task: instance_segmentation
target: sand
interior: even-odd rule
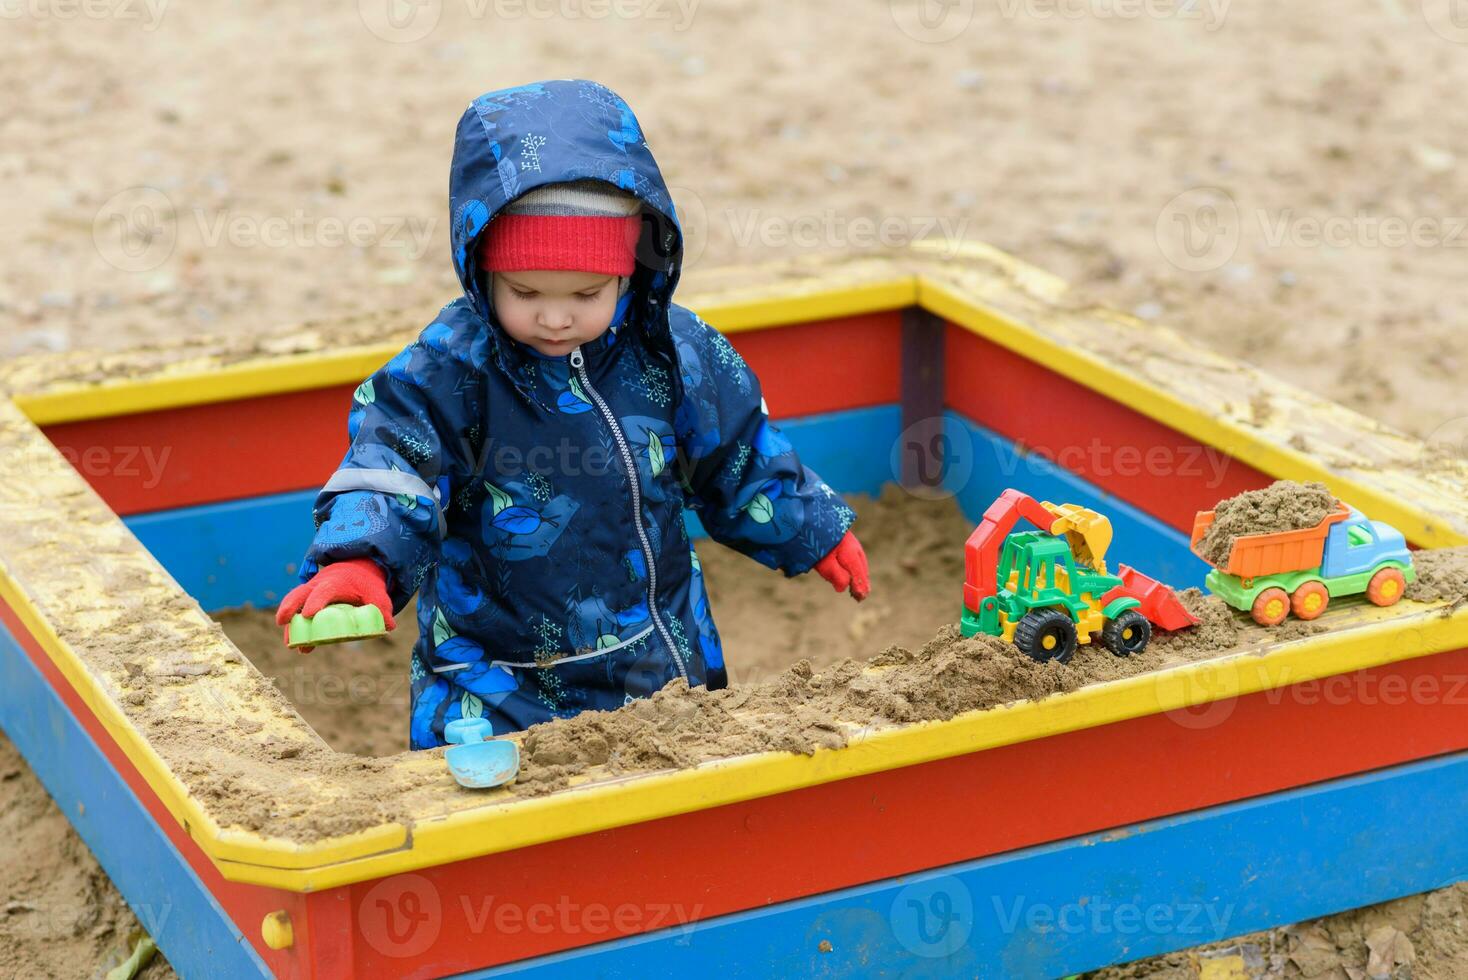
[[[1336,499],[1324,484],[1317,482],[1302,483],[1280,479],[1268,487],[1244,492],[1216,504],[1214,520],[1200,540],[1197,551],[1211,564],[1222,567],[1227,564],[1236,539],[1241,536],[1282,532],[1316,527],[1336,507]]]
[[[710,603],[724,642],[731,684],[766,681],[803,658],[818,668],[848,657],[863,658],[894,644],[920,648],[943,625],[958,619],[963,571],[963,542],[973,527],[950,500],[923,500],[892,488],[880,499],[857,497],[861,539],[869,555],[873,585],[872,597],[858,605],[838,595],[816,575],[789,579],[705,538],[696,546],[711,595]],[[284,647],[270,610],[223,610],[215,615],[232,641],[270,678],[301,715],[333,748],[360,755],[383,756],[408,749],[407,665],[417,622],[411,608],[396,618],[408,626],[378,640],[320,648],[306,656]]]
[[[8,19],[1,81],[18,93],[0,128],[1,217],[14,242],[0,287],[0,352],[88,346],[121,347],[208,330],[242,334],[321,313],[409,308],[426,320],[453,293],[443,196],[455,120],[470,97],[492,87],[546,77],[594,75],[624,93],[637,111],[694,234],[696,269],[818,249],[876,247],[856,219],[892,220],[903,239],[940,220],[965,237],[990,241],[1075,282],[1098,301],[1169,322],[1210,344],[1415,434],[1445,433],[1468,417],[1461,344],[1468,290],[1461,268],[1468,185],[1456,176],[1468,154],[1468,62],[1410,0],[1355,0],[1328,18],[1311,4],[1227,3],[1225,17],[1062,16],[1052,3],[951,5],[972,15],[947,41],[912,37],[917,4],[749,1],[696,5],[688,15],[587,18],[473,16],[483,5],[434,3],[440,19],[419,41],[389,43],[370,31],[360,16],[380,3],[314,9],[264,0],[250,5],[167,4],[159,20],[35,14]],[[1195,261],[1179,246],[1212,213],[1222,245]],[[161,213],[131,212],[128,188],[151,186],[167,198]],[[129,225],[157,231],[130,260],[117,231]],[[331,236],[330,220],[366,220],[366,237]]]
[[[1418,575],[1417,580],[1409,585],[1405,593],[1406,598],[1422,601],[1445,600],[1452,604],[1450,608],[1455,609],[1468,599],[1468,546],[1413,552],[1413,563]]]
[[[697,545],[725,646],[733,689],[721,693],[673,688],[647,705],[541,727],[527,739],[527,774],[576,762],[582,766],[606,763],[602,741],[621,750],[612,772],[687,765],[719,756],[770,749],[808,750],[817,745],[838,744],[830,719],[900,723],[950,717],[957,712],[1057,692],[1227,650],[1239,642],[1239,618],[1222,603],[1193,589],[1181,594],[1186,605],[1204,621],[1199,627],[1171,634],[1160,630],[1146,654],[1122,660],[1096,646],[1083,646],[1070,665],[1040,665],[991,638],[961,639],[956,630],[963,574],[963,544],[972,527],[952,500],[925,500],[891,487],[879,498],[856,496],[857,529],[874,573],[872,596],[856,606],[813,575],[790,580],[710,540]],[[284,647],[270,610],[242,609],[215,614],[228,635],[331,746],[343,752],[380,757],[406,749],[408,717],[406,665],[415,634],[411,627],[378,640],[323,648],[304,656]],[[656,735],[670,717],[679,734],[674,743]],[[566,759],[567,746],[583,742],[589,747]],[[551,781],[558,785],[572,770],[556,769]]]
[[[122,949],[141,924],[9,740],[0,735],[0,977],[65,980],[92,975],[94,969],[120,960]],[[137,975],[144,980],[163,980],[176,976],[161,955]]]
[[[1468,971],[1468,884],[1461,883],[1438,890],[1280,928],[1085,974],[1085,980],[1197,980],[1208,955],[1240,955],[1249,967],[1249,980],[1272,980],[1276,978],[1313,978],[1317,980],[1365,980],[1378,977],[1393,980],[1462,980]],[[1234,978],[1236,973],[1215,974]]]
[[[698,6],[690,20],[474,19],[466,5],[443,3],[440,23],[421,41],[389,44],[365,28],[353,3],[316,15],[274,0],[245,6],[168,4],[160,21],[49,16],[43,3],[8,21],[0,78],[20,97],[0,119],[0,214],[14,241],[0,285],[0,354],[95,346],[119,348],[206,331],[238,335],[320,314],[407,308],[424,323],[453,292],[442,194],[455,118],[468,98],[486,88],[540,77],[595,74],[624,93],[637,109],[691,229],[690,282],[703,268],[823,248],[861,248],[848,229],[855,218],[893,219],[910,232],[935,219],[1068,278],[1096,301],[1167,322],[1220,349],[1462,455],[1468,416],[1461,337],[1468,300],[1459,222],[1468,211],[1468,184],[1456,177],[1468,152],[1468,63],[1412,1],[1358,2],[1328,18],[1311,4],[1230,4],[1225,21],[1043,15],[1049,4],[1019,5],[1017,16],[983,3],[953,41],[924,44],[896,26],[892,4],[749,2]],[[66,909],[93,902],[63,861],[34,861],[70,832],[59,813],[37,805],[0,844],[7,890],[20,867],[52,869]],[[28,975],[74,976],[96,946],[51,936],[13,950]],[[1198,268],[1167,229],[1198,230],[1202,205],[1217,203],[1233,248]],[[161,227],[168,250],[151,268],[128,262],[107,222],[120,215],[137,231]],[[375,236],[365,244],[327,244],[317,232],[335,218],[367,218]],[[735,638],[726,599],[725,634],[755,681],[759,658],[788,655]],[[0,788],[6,815],[41,791],[23,768]],[[146,184],[167,197],[152,223],[126,191]],[[812,628],[790,656],[809,656],[847,625],[832,611],[838,631]],[[343,729],[334,742],[350,759],[380,735]],[[1395,244],[1379,234],[1389,222],[1419,224],[1428,236]],[[814,229],[814,243],[790,241],[797,220]],[[288,225],[284,240],[268,240],[269,222]],[[793,591],[819,606],[818,583]],[[875,645],[888,640],[878,620],[867,629]],[[1340,242],[1307,233],[1344,229]]]
[[[949,717],[963,711],[1053,694],[1219,654],[1258,641],[1247,618],[1193,588],[1180,594],[1201,625],[1172,634],[1160,630],[1144,654],[1121,659],[1096,646],[1082,646],[1070,664],[1037,664],[993,637],[961,638],[954,624],[959,606],[963,543],[971,527],[952,501],[920,500],[892,487],[879,499],[856,498],[857,528],[873,563],[873,596],[858,606],[815,577],[789,580],[709,541],[699,546],[716,616],[722,626],[734,685],[721,693],[675,686],[617,712],[595,712],[534,728],[525,736],[524,765],[513,792],[530,797],[556,791],[578,774],[618,775],[686,766],[728,755],[769,750],[805,752],[842,743],[870,728]],[[228,738],[249,750],[228,774],[211,773],[207,751],[187,773],[213,807],[248,827],[283,827],[299,801],[280,779],[307,772],[366,773],[382,768],[381,758],[405,749],[407,728],[406,664],[412,629],[378,641],[323,648],[304,656],[284,648],[269,610],[247,609],[219,614],[223,629],[270,680],[259,699],[300,714],[331,746],[279,742],[244,724]],[[102,957],[134,924],[112,888],[30,773],[16,762],[0,817],[17,825],[0,848],[0,864],[18,883],[10,900],[39,905],[35,896],[60,892],[53,904],[84,909],[89,927],[45,940],[66,947],[68,962]],[[337,833],[375,819],[401,817],[390,787],[382,796],[355,800],[351,812],[309,828],[317,834]],[[155,691],[137,707],[146,715],[166,705],[168,684],[186,682],[200,666],[181,663],[158,667],[136,689]],[[203,724],[177,719],[151,731],[163,743],[211,737]],[[273,781],[281,791],[267,800],[251,788]],[[15,948],[26,957],[30,940],[20,934]],[[0,919],[16,935],[24,922]],[[1450,565],[1433,554],[1424,566]],[[1302,633],[1327,628],[1311,622]]]

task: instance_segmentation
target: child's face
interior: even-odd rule
[[[600,337],[609,328],[618,300],[618,277],[595,273],[558,270],[496,272],[491,275],[494,309],[502,326],[511,337],[541,353],[552,356],[567,355],[574,347]]]

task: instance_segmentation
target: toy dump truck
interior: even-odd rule
[[[1206,576],[1206,587],[1233,608],[1250,612],[1257,624],[1275,626],[1292,614],[1302,620],[1314,620],[1325,611],[1332,597],[1361,594],[1377,606],[1390,606],[1399,600],[1416,574],[1403,534],[1384,522],[1369,520],[1359,511],[1337,500],[1335,508],[1313,528],[1236,537],[1225,562]],[[1208,562],[1199,545],[1216,518],[1214,510],[1197,513],[1192,534],[1192,551]]]
[[[961,630],[965,637],[981,633],[1001,637],[1035,660],[1067,662],[1078,647],[1099,634],[1102,646],[1122,657],[1143,651],[1151,639],[1153,623],[1169,631],[1197,624],[1170,588],[1123,564],[1116,575],[1108,573],[1104,560],[1113,532],[1106,516],[1073,504],[1053,505],[1008,488],[988,509],[965,546],[966,575]],[[1036,525],[1041,531],[1009,533],[1021,517]]]

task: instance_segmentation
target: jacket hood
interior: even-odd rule
[[[552,80],[489,92],[475,99],[463,113],[457,127],[450,179],[452,261],[471,309],[491,325],[490,342],[495,360],[507,369],[508,338],[499,327],[477,267],[477,245],[506,204],[539,186],[581,179],[602,180],[638,197],[643,203],[643,227],[637,250],[637,270],[633,275],[619,329],[639,328],[659,346],[668,346],[668,308],[680,274],[683,238],[671,197],[634,114],[622,98],[602,84],[586,80]]]

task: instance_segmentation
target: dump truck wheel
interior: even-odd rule
[[[1302,584],[1296,588],[1291,597],[1291,610],[1296,617],[1302,620],[1312,620],[1318,618],[1327,608],[1329,601],[1329,592],[1323,583],[1311,580]]]
[[[1281,587],[1269,587],[1259,594],[1252,605],[1251,612],[1253,618],[1258,624],[1269,627],[1283,622],[1290,612],[1290,597]]]
[[[1389,606],[1394,604],[1403,596],[1406,586],[1405,576],[1399,568],[1387,567],[1376,572],[1370,580],[1366,592],[1367,599],[1378,606]]]
[[[1123,612],[1114,619],[1106,620],[1101,633],[1101,643],[1116,656],[1129,656],[1143,651],[1149,643],[1152,631],[1150,622],[1134,608]]]
[[[1014,645],[1028,656],[1037,661],[1044,662],[1053,660],[1062,663],[1068,662],[1074,654],[1077,646],[1077,635],[1074,621],[1065,613],[1056,609],[1043,609],[1030,612],[1023,616],[1015,628]]]

